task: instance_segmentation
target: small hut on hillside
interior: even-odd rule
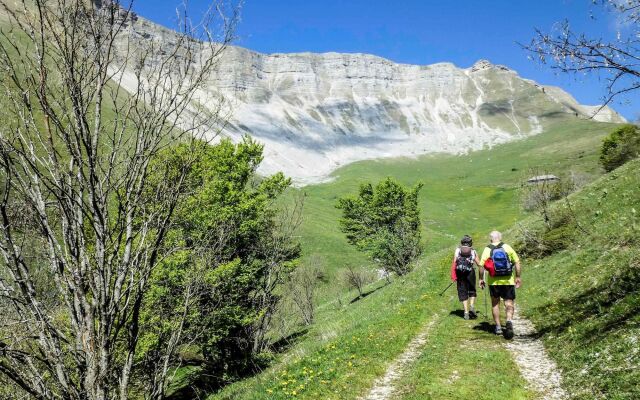
[[[548,174],[550,175],[545,175],[535,176],[528,179],[527,182],[528,184],[532,184],[544,182],[555,182],[560,180],[557,176]]]

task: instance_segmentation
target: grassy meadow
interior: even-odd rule
[[[531,170],[546,171],[558,175],[571,171],[585,174],[592,179],[602,173],[597,162],[598,152],[603,137],[612,130],[612,125],[582,120],[570,119],[553,124],[544,134],[460,156],[437,154],[418,158],[388,159],[358,162],[335,171],[332,182],[301,188],[306,195],[301,237],[305,259],[315,256],[321,258],[330,282],[320,302],[333,298],[342,289],[334,285],[339,278],[337,273],[347,265],[368,265],[366,258],[348,245],[338,226],[340,211],[334,207],[339,197],[357,192],[358,186],[365,182],[378,182],[389,175],[408,186],[422,181],[424,185],[420,195],[425,253],[429,254],[442,248],[454,246],[462,235],[469,233],[475,238],[477,245],[483,243],[489,230],[507,228],[524,216],[519,203],[518,191],[521,185],[530,175]]]
[[[538,330],[547,349],[564,373],[564,382],[574,399],[636,399],[640,397],[640,274],[640,160],[635,160],[615,170],[568,198],[568,202],[560,202],[554,206],[552,221],[562,221],[567,213],[573,215],[574,222],[560,224],[551,231],[558,250],[544,257],[530,257],[527,263],[526,282],[521,291],[521,305]],[[541,232],[543,228],[541,219],[530,218],[517,231]]]
[[[602,175],[597,159],[602,138],[613,129],[613,125],[574,120],[557,123],[544,134],[462,156],[435,155],[412,159],[396,159],[360,162],[337,170],[332,182],[301,188],[306,194],[302,239],[306,262],[312,257],[320,258],[327,271],[329,281],[321,290],[316,319],[313,325],[296,332],[285,351],[276,355],[271,367],[248,379],[229,385],[208,399],[274,399],[297,398],[320,399],[353,399],[362,396],[384,372],[386,367],[429,321],[434,323],[424,351],[410,372],[399,382],[397,398],[408,399],[426,398],[441,399],[474,397],[487,398],[535,399],[538,395],[527,388],[508,352],[489,331],[491,325],[482,313],[477,321],[465,321],[458,315],[459,304],[452,288],[441,297],[437,294],[449,284],[448,269],[452,250],[463,233],[475,235],[477,247],[481,246],[488,231],[495,228],[508,231],[507,241],[518,240],[518,231],[507,229],[522,221],[533,226],[539,223],[536,216],[527,216],[519,206],[518,190],[532,168],[560,175],[571,172],[585,174],[587,180],[595,180]],[[389,175],[408,185],[420,181],[425,184],[421,197],[422,217],[426,250],[413,272],[386,285],[382,280],[369,285],[366,297],[355,301],[356,294],[348,291],[338,280],[340,270],[347,265],[371,265],[364,257],[348,246],[338,227],[339,210],[334,207],[338,197],[355,192],[361,182],[375,182]],[[525,259],[525,280],[528,286],[519,297],[523,313],[531,317],[544,335],[545,308],[550,300],[549,289],[564,281],[561,274],[549,274],[546,280],[533,275],[542,263]],[[561,347],[550,346],[551,353],[564,371],[567,366],[561,359]],[[477,309],[483,313],[482,293]],[[581,345],[576,343],[571,348],[577,352]],[[457,346],[467,349],[462,354]],[[590,286],[580,282],[585,290]]]
[[[436,361],[436,365],[421,357],[420,365],[428,365],[444,374],[456,370],[465,375],[471,373],[479,377],[483,370],[494,369],[494,374],[503,376],[504,383],[497,394],[518,393],[522,399],[534,399],[536,394],[526,389],[514,363],[505,349],[495,344],[495,336],[483,329],[471,329],[475,324],[485,320],[465,321],[455,312],[459,308],[454,290],[448,290],[442,298],[438,294],[448,283],[449,251],[440,251],[423,259],[421,266],[405,277],[395,279],[393,283],[385,286],[383,282],[374,283],[369,289],[374,292],[359,301],[349,303],[354,295],[342,296],[340,300],[320,309],[317,321],[267,370],[251,378],[229,385],[220,392],[210,396],[208,400],[255,399],[355,399],[365,394],[376,378],[384,374],[388,364],[397,357],[426,323],[434,322],[426,348]],[[457,353],[455,345],[461,340],[468,340],[476,349],[468,354],[474,357],[460,357],[454,362],[442,363],[443,357]],[[456,387],[457,391],[453,392],[447,387],[437,388],[443,400],[451,394],[468,392],[477,387],[477,380],[465,380],[465,388]],[[480,398],[490,399],[496,392],[485,391],[486,396]],[[502,361],[498,368],[494,365],[496,358]],[[494,386],[488,379],[483,387]]]
[[[516,227],[507,232],[522,254],[526,254],[524,235],[543,238],[554,246],[540,254],[524,255],[523,287],[518,292],[518,308],[534,323],[546,349],[562,371],[564,388],[571,399],[640,399],[640,346],[640,288],[637,283],[640,279],[640,214],[640,160],[636,160],[602,177],[551,208],[552,229],[548,233],[540,216],[532,216],[525,219]],[[494,365],[509,364],[499,341],[480,335],[484,322],[469,324],[457,318],[442,322],[450,327],[436,331],[413,369],[400,381],[397,399],[440,399],[468,397],[526,399],[528,394],[512,388],[515,377],[503,374],[503,369],[484,364],[485,357],[490,357]],[[459,325],[472,325],[471,329],[460,330]],[[462,353],[454,343],[464,348]]]

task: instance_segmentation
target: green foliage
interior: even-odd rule
[[[345,197],[338,200],[337,207],[342,210],[342,217],[340,223],[341,230],[346,234],[347,240],[359,250],[365,252],[374,260],[387,270],[403,275],[409,272],[411,263],[420,255],[420,222],[418,204],[418,194],[423,184],[419,184],[410,189],[405,188],[390,177],[374,187],[370,184],[365,184],[360,187],[359,194],[354,197]]]
[[[543,255],[546,256],[568,248],[571,244],[572,236],[574,235],[576,228],[574,225],[567,225],[559,227],[550,230],[543,235]]]
[[[611,171],[631,160],[640,156],[640,129],[634,125],[624,125],[614,131],[604,139],[601,150],[600,163],[606,171]]]
[[[168,148],[155,162],[158,167],[171,169],[178,165],[184,165],[173,160],[193,157],[186,179],[188,189],[175,211],[175,222],[167,240],[167,247],[179,249],[163,260],[155,270],[152,277],[152,289],[144,300],[143,325],[144,335],[139,353],[150,368],[159,361],[153,358],[155,347],[170,345],[176,332],[181,329],[190,347],[178,348],[203,364],[202,372],[208,376],[206,387],[210,388],[237,378],[253,365],[262,348],[256,345],[262,338],[265,315],[271,313],[278,300],[273,289],[283,282],[296,265],[300,252],[299,243],[280,231],[279,210],[273,204],[291,182],[280,173],[258,180],[255,171],[262,159],[262,146],[247,138],[237,145],[226,139],[213,146],[202,144],[195,148],[182,144]],[[198,355],[193,357],[194,346]],[[200,152],[196,158],[193,153]]]

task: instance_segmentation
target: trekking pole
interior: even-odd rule
[[[486,290],[486,279],[485,281],[486,275],[486,271],[483,271],[483,280],[485,283],[485,287],[482,288],[482,289],[484,293],[484,305],[485,311],[484,316],[486,321],[488,319],[487,314],[487,298],[485,288]]]
[[[444,293],[452,286],[454,282],[452,281],[439,295],[439,296],[443,296]]]

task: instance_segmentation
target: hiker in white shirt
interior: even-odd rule
[[[458,298],[462,302],[464,310],[464,318],[465,320],[478,318],[475,309],[475,301],[477,296],[476,289],[476,277],[474,265],[480,265],[477,253],[472,247],[473,243],[471,236],[466,235],[461,239],[460,246],[456,248],[453,259],[451,269],[451,279],[457,283]]]

